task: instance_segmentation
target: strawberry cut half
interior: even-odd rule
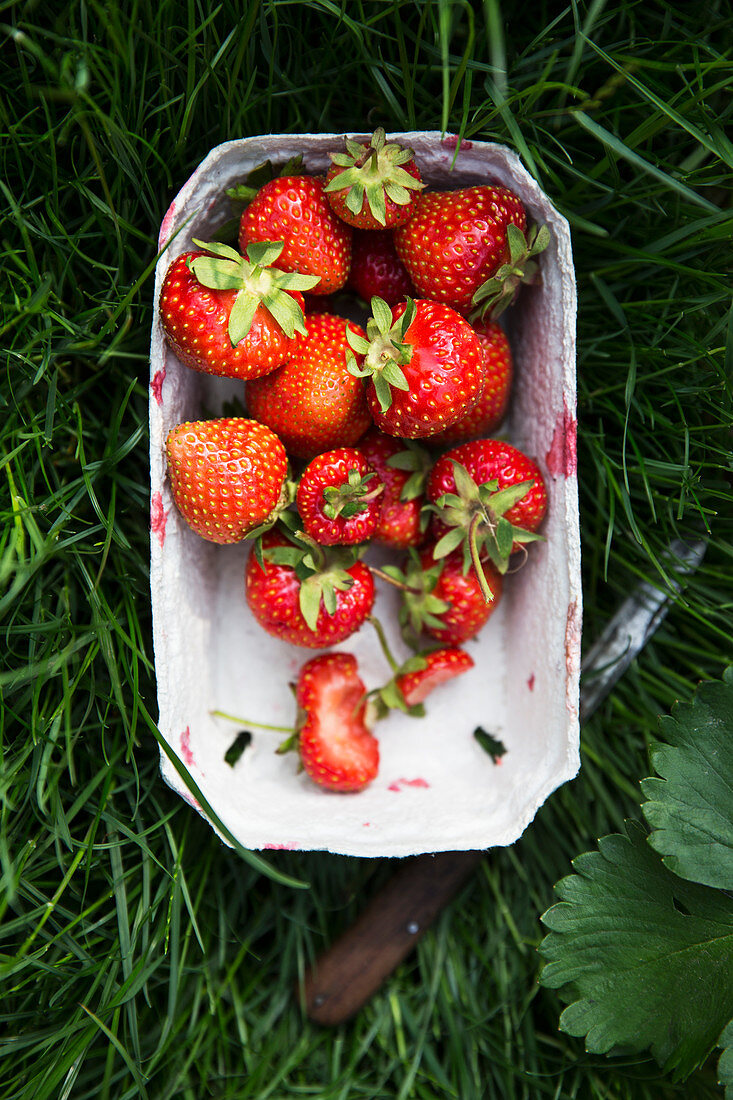
[[[364,789],[377,776],[379,763],[379,745],[366,724],[366,688],[359,675],[356,657],[347,653],[327,653],[311,659],[302,667],[297,681],[296,700],[303,714],[298,741],[299,754],[304,770],[315,783],[331,791],[354,792]]]
[[[457,646],[438,649],[421,655],[425,663],[423,667],[397,677],[396,683],[401,692],[408,707],[422,703],[434,689],[474,667],[475,661],[466,651]]]

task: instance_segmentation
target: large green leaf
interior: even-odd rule
[[[565,989],[572,1002],[561,1015],[560,1028],[575,1036],[585,1036],[588,1052],[639,1052],[648,1048],[663,1068],[680,1080],[690,1074],[712,1051],[733,1014],[733,900],[725,893],[680,879],[669,871],[648,844],[646,832],[638,823],[627,823],[627,836],[616,834],[599,839],[597,852],[585,853],[572,862],[576,873],[560,881],[555,889],[561,900],[541,918],[549,930],[539,949],[546,961],[539,980],[545,986]]]
[[[733,1020],[731,1020],[726,1027],[721,1036],[719,1042],[722,1052],[718,1064],[718,1075],[719,1083],[725,1087],[725,1100],[733,1100]]]
[[[729,890],[733,889],[733,669],[728,669],[723,680],[702,684],[691,704],[677,704],[670,716],[662,719],[661,731],[666,743],[653,745],[651,751],[652,765],[661,778],[646,779],[641,784],[644,795],[650,800],[641,806],[652,832],[648,842],[662,855],[665,865],[676,874],[692,881]]]

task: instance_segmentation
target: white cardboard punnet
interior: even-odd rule
[[[244,599],[244,569],[249,543],[218,547],[193,534],[176,511],[166,476],[164,449],[167,432],[183,420],[219,413],[223,399],[242,393],[242,384],[211,378],[184,367],[165,342],[157,311],[152,328],[150,402],[151,518],[151,587],[160,731],[228,830],[246,848],[320,849],[358,856],[405,856],[416,853],[487,848],[516,841],[551,792],[575,775],[579,766],[578,698],[581,612],[580,557],[576,468],[575,359],[576,293],[569,227],[513,153],[500,145],[442,137],[437,131],[389,135],[414,149],[425,181],[433,187],[452,189],[495,180],[519,194],[532,222],[548,224],[552,243],[541,256],[542,284],[525,287],[504,318],[513,349],[516,373],[509,421],[501,429],[514,444],[538,460],[548,483],[549,509],[542,531],[546,541],[530,545],[529,563],[507,579],[501,604],[477,639],[467,645],[476,667],[427,698],[427,717],[415,720],[396,711],[376,727],[381,757],[379,776],[367,790],[349,796],[325,792],[297,771],[296,754],[274,754],[284,734],[250,727],[254,739],[233,768],[223,759],[240,726],[211,716],[217,709],[253,722],[289,727],[295,718],[290,683],[314,651],[292,647],[267,635],[251,617]],[[230,141],[212,150],[174,200],[161,225],[155,288],[156,304],[167,266],[197,238],[208,241],[235,211],[223,192],[266,159],[279,163],[302,151],[307,172],[324,172],[344,135],[265,135]],[[384,683],[390,674],[369,624],[336,648],[355,653],[368,689]],[[375,609],[400,655],[408,655],[397,634],[395,597],[380,586]],[[496,766],[472,735],[479,725],[502,740],[508,751]],[[188,802],[200,809],[165,753],[161,752],[162,777]]]

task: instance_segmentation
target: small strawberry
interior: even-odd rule
[[[347,653],[326,653],[311,659],[301,669],[297,680],[296,700],[302,715],[297,741],[299,754],[304,770],[314,782],[331,791],[354,792],[364,789],[377,775],[379,763],[379,745],[367,726],[366,688],[359,675],[356,657]]]
[[[427,496],[432,503],[428,507],[433,511],[432,532],[437,541],[435,556],[444,556],[463,544],[465,561],[472,560],[479,580],[478,558],[486,552],[500,572],[505,572],[510,554],[524,544],[537,538],[536,532],[546,512],[547,494],[545,483],[536,462],[508,443],[493,439],[484,439],[460,444],[437,459],[428,479]]]
[[[240,541],[268,522],[275,522],[286,489],[287,457],[283,445],[270,429],[252,420],[234,417],[215,420],[183,423],[169,431],[166,443],[168,469],[174,501],[189,526],[205,539],[218,543],[230,543]]]
[[[475,662],[469,654],[457,646],[439,649],[423,654],[424,666],[397,676],[395,683],[408,707],[415,706],[423,702],[435,688],[474,667]]]
[[[359,448],[385,488],[378,501],[380,509],[377,526],[373,536],[374,540],[396,549],[406,549],[411,546],[419,546],[423,540],[427,513],[422,513],[425,483],[430,462],[429,456],[423,449],[382,433],[374,426],[359,440]]]
[[[248,384],[246,396],[249,412],[254,418],[271,427],[281,438],[289,454],[296,458],[309,459],[322,452],[336,447],[354,445],[371,424],[364,383],[347,369],[347,355],[352,355],[347,339],[347,333],[364,338],[363,330],[342,318],[329,314],[309,314],[306,318],[307,335],[296,334],[289,361],[275,372]]]
[[[431,445],[453,445],[470,439],[488,435],[501,424],[507,409],[513,375],[513,365],[510,347],[506,335],[496,322],[478,320],[473,326],[480,340],[484,354],[484,365],[483,385],[477,400],[462,419],[449,428],[431,437],[429,441]]]
[[[351,553],[332,554],[328,559],[318,546],[309,547],[288,538],[279,531],[269,530],[262,536],[260,548],[256,546],[248,559],[245,571],[246,601],[256,620],[270,634],[292,644],[310,648],[325,648],[344,640],[359,629],[371,611],[374,600],[374,583],[369,569]]]
[[[320,177],[300,175],[275,178],[263,186],[242,213],[239,234],[240,249],[244,252],[251,243],[265,241],[282,241],[284,247],[277,263],[282,270],[316,276],[320,279],[314,291],[318,294],[329,294],[343,287],[348,277],[351,254],[351,229],[333,213],[324,194],[325,180]]]
[[[391,233],[380,230],[354,230],[352,258],[348,284],[366,303],[376,296],[386,301],[389,306],[394,306],[410,297],[415,297],[415,291],[407,271],[397,254]]]
[[[423,438],[442,430],[459,420],[476,400],[481,386],[483,353],[479,339],[467,321],[451,308],[436,302],[409,299],[391,310],[384,301],[375,297],[372,301],[373,318],[367,323],[367,339],[349,332],[348,340],[353,351],[364,357],[361,367],[352,356],[348,370],[357,377],[370,377],[367,395],[373,419],[383,432],[405,438]]]
[[[159,310],[167,340],[184,364],[199,371],[220,376],[243,379],[260,377],[281,365],[288,357],[295,331],[305,332],[302,291],[315,286],[315,277],[286,273],[273,266],[283,250],[279,242],[250,245],[246,259],[227,245],[194,241],[201,250],[183,253],[168,267],[160,295]]]
[[[373,536],[377,526],[381,505],[380,496],[383,486],[362,452],[358,449],[343,447],[320,454],[310,461],[301,475],[297,490],[296,502],[306,535],[322,545],[350,545],[364,542]]]
[[[481,566],[484,584],[491,592],[491,602],[486,600],[483,588],[473,571],[466,572],[462,554],[455,552],[438,561],[433,558],[433,546],[429,546],[417,555],[413,550],[404,573],[394,567],[385,567],[385,571],[403,587],[403,593],[400,620],[406,640],[413,645],[422,631],[446,645],[459,645],[476,636],[496,609],[502,595],[503,581],[501,575],[489,561],[482,561]]]
[[[444,302],[465,313],[477,307],[483,315],[489,313],[494,318],[513,301],[521,283],[534,279],[538,271],[534,257],[550,243],[547,227],[526,231],[526,214],[520,199],[505,187],[479,185],[459,190],[422,193],[415,201],[415,212],[408,223],[394,231],[395,247],[419,293],[434,300]]]
[[[344,221],[359,229],[384,229],[404,224],[412,216],[415,197],[424,186],[412,151],[395,143],[387,143],[385,130],[378,128],[367,145],[346,138],[347,152],[329,154],[332,164],[327,173],[325,193],[332,210]]]

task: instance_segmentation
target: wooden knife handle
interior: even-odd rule
[[[347,1020],[368,1000],[397,965],[401,962],[476,867],[485,853],[479,851],[441,853],[408,858],[369,903],[355,923],[323,954],[306,974],[301,990],[302,1003],[309,1018],[317,1023],[332,1026]]]

